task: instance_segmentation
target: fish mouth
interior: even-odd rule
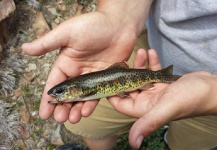
[[[63,98],[64,93],[59,94],[55,93],[49,93],[47,94],[56,98],[54,98],[48,101],[48,103],[54,104],[59,103],[61,103],[61,99]]]
[[[59,88],[53,87],[55,88],[50,89],[47,93],[47,94],[56,98],[53,99],[48,101],[48,103],[53,104],[61,103],[61,99],[62,99],[65,92],[65,89],[61,87]]]
[[[48,101],[49,104],[55,104],[60,103],[62,102],[58,100],[61,100],[59,98],[55,98],[53,99]]]

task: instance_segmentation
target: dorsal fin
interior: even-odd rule
[[[173,71],[173,65],[171,65],[161,70],[161,72],[162,72],[166,75],[172,75]]]
[[[129,67],[127,63],[125,62],[119,62],[115,63],[106,69],[115,69],[113,68],[119,69],[117,68],[121,69],[119,68],[124,69],[128,69]]]

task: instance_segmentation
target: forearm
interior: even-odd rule
[[[96,10],[103,12],[108,12],[115,16],[121,18],[118,20],[121,20],[124,28],[125,25],[128,28],[132,29],[137,35],[143,30],[145,23],[146,20],[148,16],[150,7],[153,0],[111,0],[98,0],[98,9]]]
[[[190,92],[185,92],[185,95],[181,97],[188,95],[193,98],[189,98],[188,100],[190,104],[187,106],[184,107],[188,108],[188,106],[191,106],[188,113],[191,113],[187,115],[183,115],[188,117],[193,116],[200,116],[213,115],[217,116],[217,75],[207,72],[202,72],[196,72],[184,75],[183,78],[182,78],[179,80],[184,79],[183,81],[188,81],[185,83],[186,82],[181,82],[185,84],[184,85],[187,83],[186,87],[185,88]]]
[[[208,101],[210,101],[210,106],[209,104],[210,108],[210,112],[207,112],[212,115],[212,114],[217,116],[217,75],[213,74],[209,76],[211,77],[209,78],[210,80],[209,82],[211,86],[210,93],[208,96]]]

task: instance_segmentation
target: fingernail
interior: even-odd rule
[[[141,135],[137,138],[136,143],[136,145],[138,149],[139,149],[143,141],[144,137]]]

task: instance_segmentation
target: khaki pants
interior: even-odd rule
[[[171,149],[174,150],[207,150],[213,148],[217,146],[217,117],[215,116],[205,116],[203,117],[199,117],[171,122],[169,128],[167,136],[167,140]]]
[[[167,136],[169,147],[173,150],[206,150],[217,146],[217,117],[213,117],[209,116],[210,117],[201,117],[171,122],[170,125]],[[86,118],[82,118],[80,122],[76,124],[72,124],[67,121],[64,126],[70,131],[81,136],[96,139],[103,138],[107,136],[115,135],[119,135],[125,132],[129,131],[132,125],[136,120],[136,119],[124,115],[116,111],[109,103],[106,99],[102,99],[97,106],[92,115]],[[148,49],[146,30],[142,34],[137,41],[135,49],[129,61],[129,64],[132,65],[137,48],[143,48]]]

